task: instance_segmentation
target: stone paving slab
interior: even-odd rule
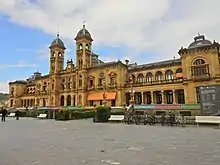
[[[183,128],[179,127],[162,127],[158,125],[154,126],[129,125],[109,123],[103,124],[98,123],[94,124],[91,120],[83,120],[67,121],[63,122],[51,120],[43,120],[27,118],[23,118],[17,122],[14,118],[8,118],[5,123],[0,122],[0,165],[219,165],[220,159],[220,129],[215,129],[211,127],[193,127],[191,126]]]

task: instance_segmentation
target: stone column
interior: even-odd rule
[[[174,90],[172,91],[173,97],[173,104],[177,104],[176,91]]]
[[[165,91],[161,91],[162,99],[162,104],[166,104],[167,100],[166,102],[166,92]]]
[[[55,119],[55,110],[53,110],[53,117],[51,118]]]
[[[151,91],[151,104],[155,104],[155,100],[154,93],[155,92]]]
[[[141,92],[142,103],[141,103],[143,106],[144,102],[144,92]]]

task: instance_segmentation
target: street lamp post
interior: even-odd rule
[[[103,95],[103,106],[106,106],[107,104],[106,97],[107,99],[106,88],[106,83],[105,78],[102,82],[104,92]]]
[[[131,76],[129,77],[130,89],[130,102],[129,100],[130,105],[133,105],[134,103],[134,93],[135,91],[133,89],[133,77]]]

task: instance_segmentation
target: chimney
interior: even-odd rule
[[[129,60],[126,59],[125,62],[125,63],[128,67],[129,63]]]

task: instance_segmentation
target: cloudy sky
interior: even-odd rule
[[[49,53],[48,46],[55,37],[58,30],[67,48],[66,57],[75,59],[75,47],[74,38],[76,34],[82,27],[82,22],[86,20],[86,27],[90,32],[94,40],[93,47],[93,51],[100,54],[100,58],[106,61],[130,59],[130,61],[140,63],[138,64],[170,59],[174,57],[179,58],[178,51],[181,46],[186,47],[190,44],[198,33],[205,34],[207,39],[212,40],[220,41],[220,12],[219,8],[220,4],[220,0],[0,0],[0,46],[1,50],[0,55],[0,92],[8,92],[8,82],[18,79],[23,79],[29,77],[34,71],[38,70],[44,74],[48,73],[49,59]]]

